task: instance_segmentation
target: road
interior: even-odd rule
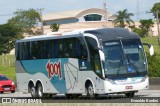
[[[95,99],[88,98],[85,96],[84,95],[77,99],[75,98],[67,98],[63,95],[53,96],[52,98],[48,99],[42,99],[42,101],[38,99],[39,102],[37,103],[130,103],[134,102],[139,103],[139,99],[140,101],[140,103],[149,103],[148,100],[152,101],[150,103],[156,102],[154,103],[160,103],[160,90],[143,90],[136,93],[134,98],[126,98],[124,94],[118,94],[106,95],[108,96],[104,95],[103,95]],[[14,93],[6,93],[0,94],[0,98],[1,97],[3,98],[0,100],[1,104],[3,102],[1,100],[3,99],[6,98],[14,97],[10,100],[13,101],[9,103],[24,103],[25,100],[25,104],[26,103],[29,103],[27,102],[26,101],[30,100],[29,101],[30,104],[30,101],[34,102],[33,101],[35,100],[31,100],[33,98],[29,98],[32,96],[29,93],[25,94],[21,92],[16,92]],[[22,101],[19,102],[15,101],[15,97],[18,97],[22,99],[20,100]],[[14,98],[14,102],[13,100]],[[21,97],[24,97],[22,98]],[[142,100],[144,101],[141,101]]]
[[[160,97],[160,90],[141,90],[143,91],[139,91],[139,92],[135,94],[135,97]],[[18,92],[12,93],[8,93],[10,92],[6,93],[0,94],[0,97],[31,97],[31,94],[27,93]],[[112,94],[110,95],[105,96],[107,97],[124,97],[124,95],[122,94]],[[63,98],[63,95],[62,96]]]

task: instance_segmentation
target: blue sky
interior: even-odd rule
[[[9,18],[13,17],[13,14],[16,10],[21,9],[25,10],[28,9],[32,8],[37,9],[43,8],[44,9],[43,14],[50,13],[65,11],[72,10],[80,9],[97,8],[103,8],[103,1],[105,0],[0,0],[0,24],[2,24],[6,23]],[[121,10],[128,9],[128,11],[135,14],[133,18],[132,16],[132,19],[144,19],[153,18],[152,15],[153,14],[146,14],[146,11],[150,11],[150,10],[155,3],[160,2],[160,0],[110,0],[106,0],[107,2],[108,11],[114,14],[118,11]],[[139,15],[137,18],[136,12],[137,14],[137,1],[138,1],[139,7]]]

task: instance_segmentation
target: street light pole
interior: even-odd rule
[[[44,32],[43,24],[42,11],[45,9],[37,9],[38,12],[39,10],[41,24],[41,31],[42,31],[41,33],[43,36]]]
[[[107,2],[108,1],[104,0],[103,11],[104,9],[104,17],[105,23],[105,27],[107,27],[108,18],[107,7]]]

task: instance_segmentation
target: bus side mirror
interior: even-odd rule
[[[102,61],[105,61],[105,56],[103,52],[101,51],[103,50],[99,50],[100,57]]]
[[[154,54],[154,49],[152,45],[147,43],[143,43],[143,45],[147,45],[149,49],[150,56],[153,56]]]
[[[154,55],[154,49],[152,45],[149,47],[149,51],[151,57],[152,56]]]

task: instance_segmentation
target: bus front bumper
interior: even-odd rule
[[[148,77],[144,80],[146,81],[134,83],[121,84],[117,84],[109,81],[105,81],[104,83],[104,87],[105,93],[119,93],[126,92],[137,91],[147,89],[149,88],[149,78]]]

